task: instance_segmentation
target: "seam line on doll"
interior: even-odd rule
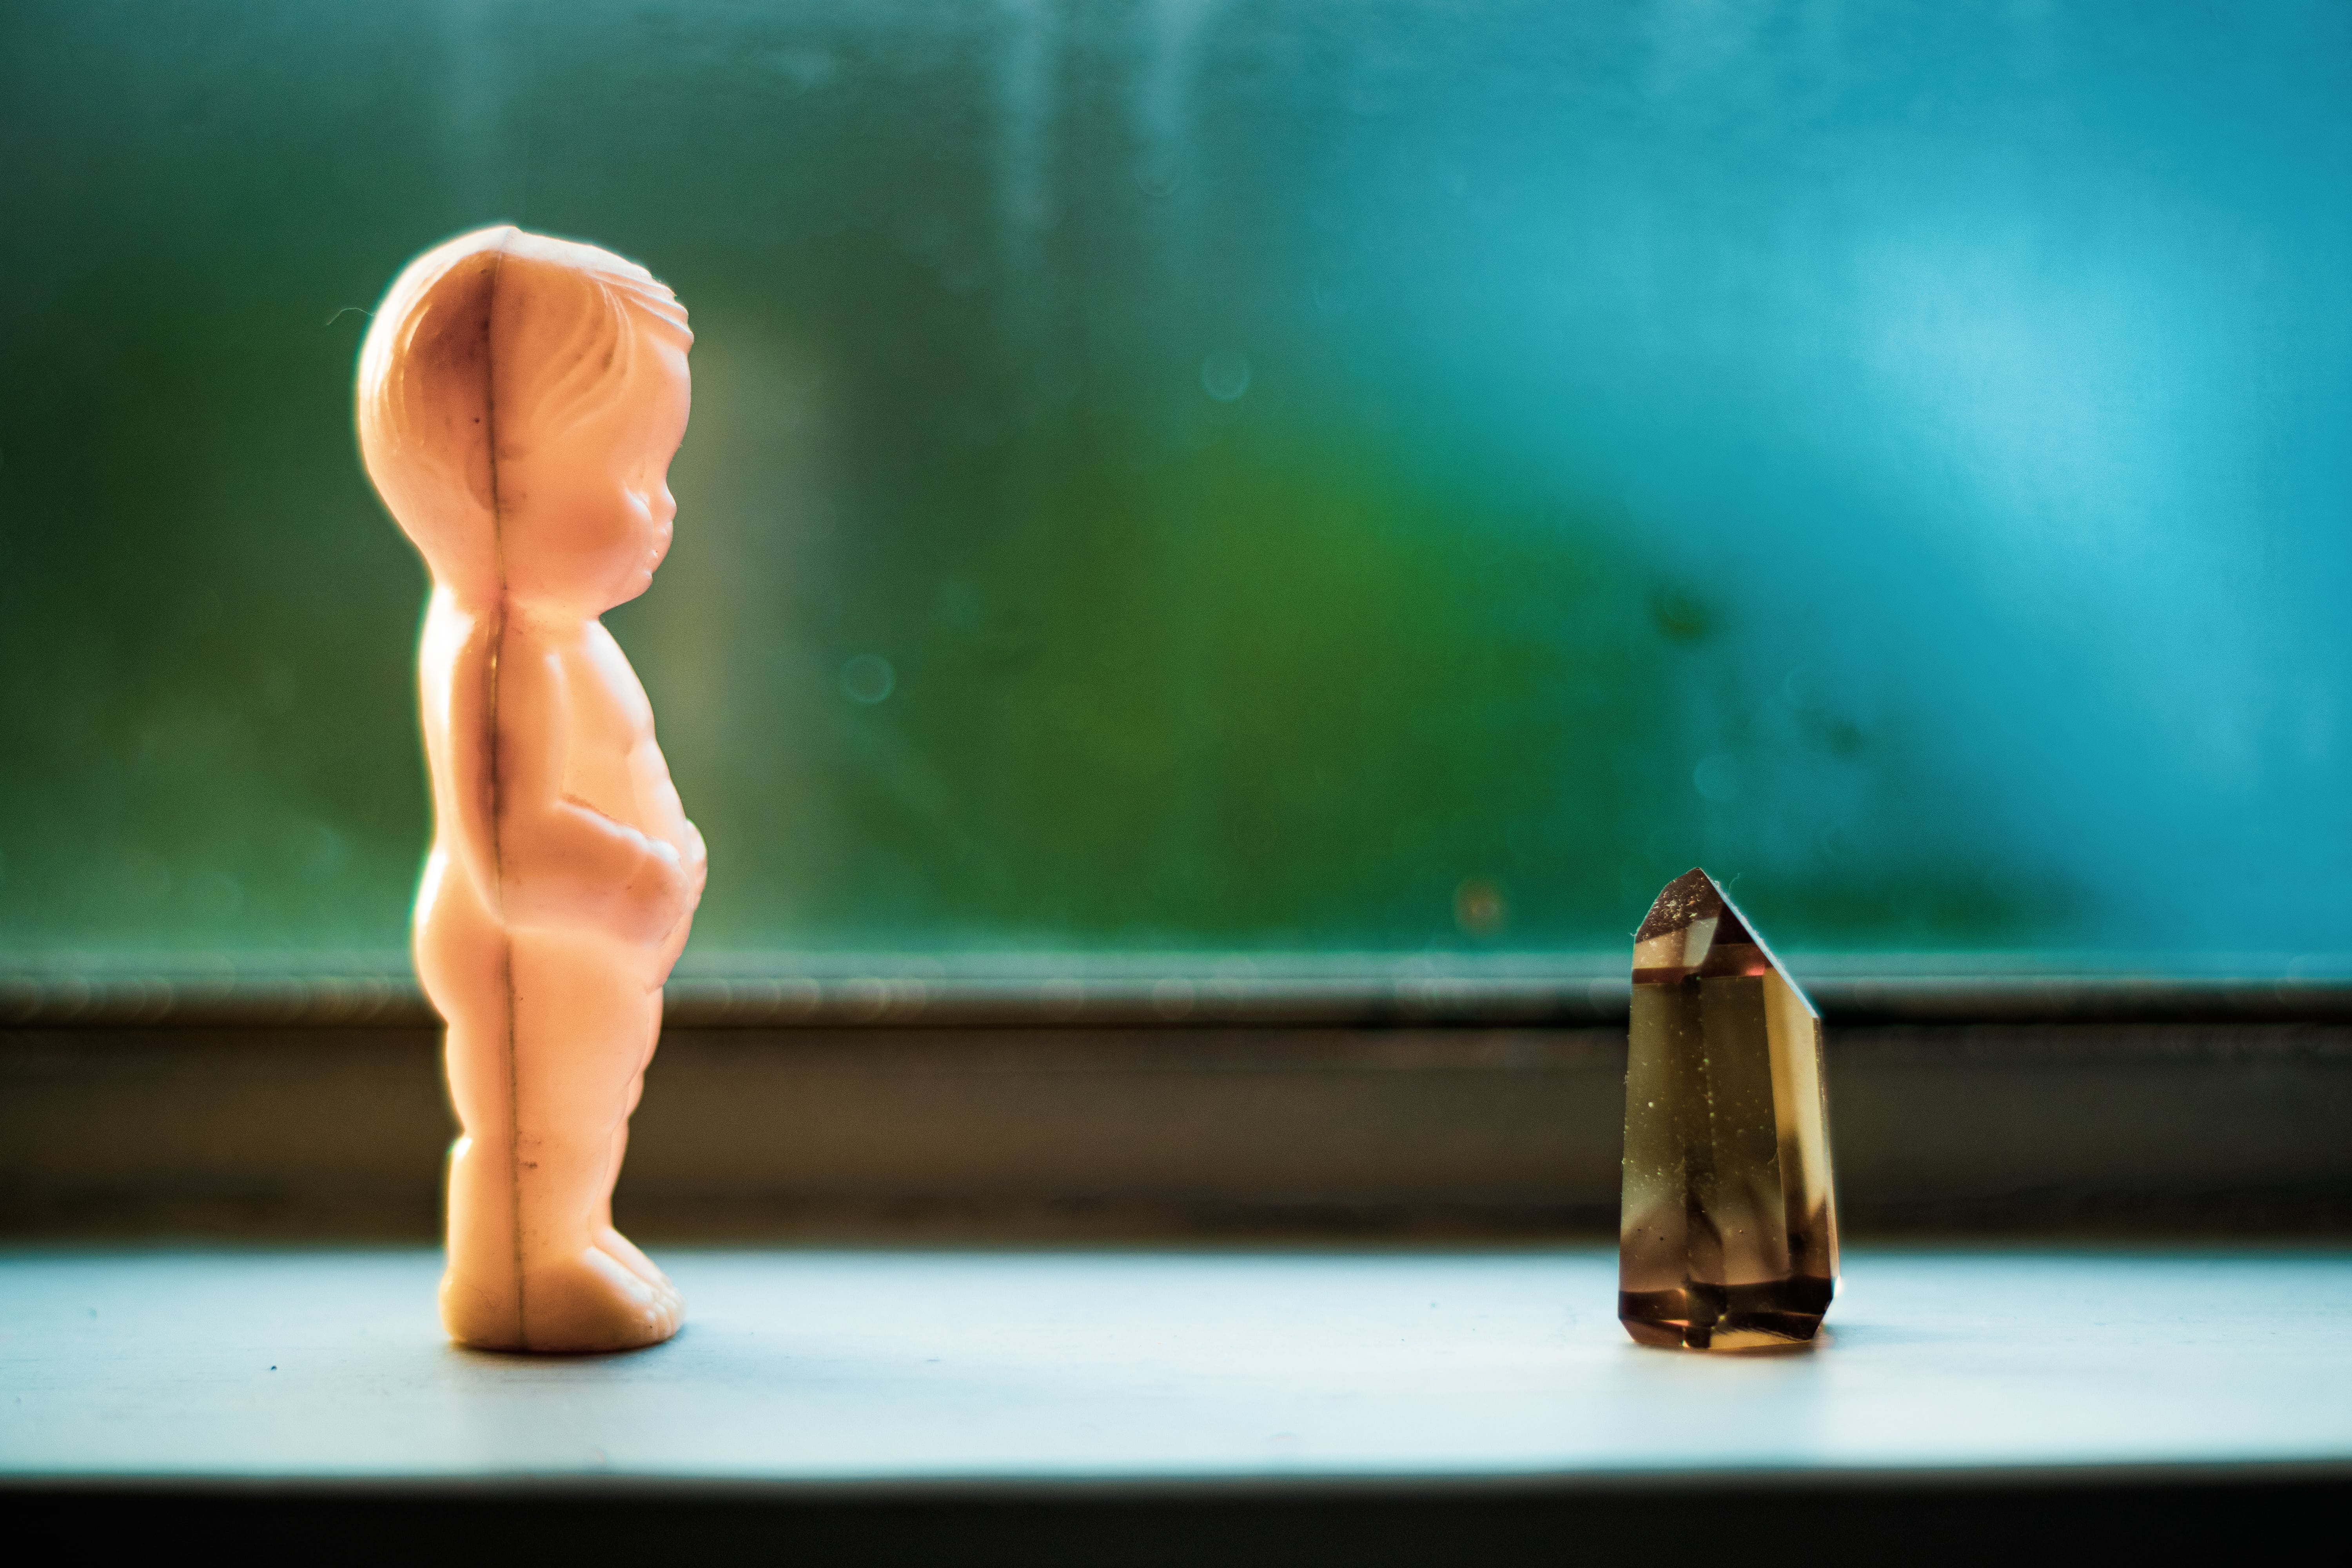
[[[503,549],[502,511],[499,483],[494,331],[495,311],[504,254],[515,232],[510,226],[493,255],[484,321],[484,418],[490,496],[490,518],[498,595],[487,666],[488,768],[491,797],[490,837],[494,894],[501,936],[499,955],[500,983],[505,1012],[503,1043],[508,1093],[506,1138],[510,1247],[518,1341],[528,1344],[520,1189],[519,1073],[511,931],[505,919],[499,738],[500,661],[508,619],[508,584]]]

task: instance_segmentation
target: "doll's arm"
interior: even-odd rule
[[[680,955],[689,932],[691,913],[698,905],[706,884],[708,861],[707,848],[697,826],[689,819],[684,823],[681,865],[689,889],[686,905],[688,918],[680,920],[664,940],[659,952],[659,962],[665,974]]]
[[[493,733],[496,618],[463,611],[446,592],[436,592],[424,634],[422,678],[428,708],[428,737],[435,728],[431,708],[436,700],[456,820],[453,837],[458,868],[470,882],[485,908],[497,911],[500,901],[497,813],[496,740]]]
[[[520,648],[512,637],[499,683],[498,805],[503,917],[511,927],[587,926],[646,945],[657,944],[681,922],[692,906],[693,880],[677,848],[562,793],[562,780],[568,749],[569,707],[565,670],[551,652]]]

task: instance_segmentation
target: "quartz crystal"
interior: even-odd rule
[[[1635,937],[1624,1142],[1619,1317],[1633,1338],[1645,1344],[1701,1350],[1761,1349],[1811,1341],[1834,1292],[1838,1271],[1836,1225],[1821,1061],[1820,1016],[1713,879],[1696,868],[1662,890]]]

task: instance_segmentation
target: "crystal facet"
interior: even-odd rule
[[[1715,881],[1696,868],[1664,889],[1635,936],[1621,1223],[1621,1321],[1639,1342],[1703,1351],[1782,1347],[1812,1340],[1834,1293],[1839,1260],[1817,1013]]]

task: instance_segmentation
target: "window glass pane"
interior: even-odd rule
[[[396,950],[426,827],[408,667],[424,577],[357,468],[348,400],[364,310],[427,243],[497,217],[609,245],[675,285],[698,331],[677,549],[649,595],[610,617],[653,693],[676,776],[713,850],[696,955],[834,949],[1615,949],[1667,877],[1704,861],[1790,946],[2152,953],[2180,966],[2305,962],[2348,949],[2347,763],[2347,417],[2352,417],[2352,15],[2340,6],[1316,3],[692,4],[57,4],[0,12],[0,942],[17,953]]]

